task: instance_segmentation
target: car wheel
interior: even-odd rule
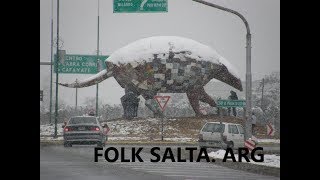
[[[102,141],[101,144],[102,147],[105,147],[105,141]]]
[[[98,142],[97,145],[97,147],[104,147],[104,143],[100,142]]]
[[[64,147],[72,147],[72,144],[70,143],[64,142]]]
[[[234,147],[234,143],[231,141],[230,140],[227,144],[227,148],[229,148],[233,149]]]

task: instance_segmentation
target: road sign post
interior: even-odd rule
[[[57,59],[55,63],[55,69],[57,73],[56,74],[56,89],[55,112],[55,121],[54,134],[54,138],[57,138],[57,131],[58,115],[58,90],[59,74],[59,70],[58,72],[59,64],[59,33],[59,0],[57,0],[57,39],[56,43],[57,49],[56,48]]]
[[[101,68],[99,53],[99,7],[100,1],[98,0],[98,8],[97,12],[98,10],[97,23],[97,59],[96,63],[97,67],[96,68],[99,73]],[[98,99],[99,95],[98,96],[99,92],[99,83],[97,83],[96,86],[96,117],[100,116],[99,115]]]
[[[76,93],[75,102],[75,106],[76,116],[78,114],[77,111],[77,106],[78,102],[77,104],[78,100],[78,88],[76,88]],[[76,79],[75,83],[77,84],[78,83],[78,79]]]
[[[149,13],[164,12],[168,12],[168,5],[167,0],[114,0],[113,3],[113,12],[116,13]]]
[[[224,148],[222,146],[224,141],[223,137],[222,124],[222,116],[223,118],[222,112],[222,108],[219,106],[217,106],[218,113],[220,120],[219,119],[220,125],[220,129],[221,127],[220,132],[221,144],[221,148]],[[218,103],[221,99],[219,96]]]
[[[165,109],[168,102],[170,98],[170,96],[156,96],[154,97],[155,99],[158,103],[162,111],[163,113]],[[163,120],[164,117],[162,115],[161,120],[161,140],[162,142],[164,137],[163,135],[163,131],[164,127]]]
[[[52,75],[53,69],[52,71],[53,57],[53,44],[54,46],[53,39],[53,0],[51,0],[51,9],[52,7],[51,12],[51,46],[50,61],[51,65],[50,63],[50,104],[49,109],[50,113],[49,120],[49,124],[51,124],[52,120],[52,91],[53,93],[52,88],[52,83],[53,85],[52,81],[53,77]]]

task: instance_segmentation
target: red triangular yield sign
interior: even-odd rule
[[[170,98],[170,96],[157,96],[153,97],[155,98],[162,110],[163,112]]]

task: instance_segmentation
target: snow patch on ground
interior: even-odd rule
[[[113,141],[120,141],[129,140],[138,141],[147,140],[147,137],[108,137],[108,140]]]
[[[165,141],[169,141],[180,142],[189,142],[194,140],[191,138],[182,138],[176,137],[178,138],[164,138]]]
[[[54,134],[55,125],[53,124],[46,124],[44,125],[40,125],[40,136],[53,136]],[[62,135],[63,131],[62,124],[63,126],[63,123],[59,123],[58,125],[57,123],[57,133],[58,135]]]
[[[262,143],[262,142],[265,143],[280,143],[280,139],[257,139],[258,144],[259,142]]]
[[[251,159],[250,162],[246,162],[243,158],[244,161],[242,162],[247,163],[256,164],[266,166],[275,167],[280,168],[280,155],[269,154],[265,154],[264,157],[264,162],[253,162]],[[220,150],[216,151],[213,151],[207,154],[211,157],[217,159],[223,159],[225,155],[226,151],[224,150]],[[238,158],[238,154],[235,154],[236,161]],[[259,158],[261,158],[256,155],[257,159]],[[230,160],[229,158],[228,160]]]
[[[56,138],[50,137],[46,137],[42,136],[42,138],[40,135],[40,140],[54,141],[59,141],[64,139],[62,138],[64,137],[60,136]]]

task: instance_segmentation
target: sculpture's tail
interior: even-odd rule
[[[81,88],[91,86],[101,82],[106,79],[113,76],[112,73],[112,71],[107,72],[107,70],[102,70],[102,71],[95,75],[89,78],[79,82],[75,82],[70,84],[66,83],[57,83],[60,85],[71,88]]]

